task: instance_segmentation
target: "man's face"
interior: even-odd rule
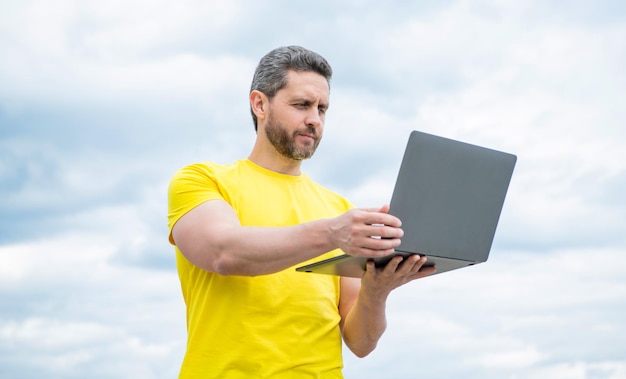
[[[314,72],[301,72],[289,71],[287,85],[276,93],[269,103],[268,118],[265,127],[265,133],[269,141],[281,155],[294,160],[303,160],[311,157],[315,151],[321,140],[323,132],[325,115],[329,105],[329,90],[328,83],[324,77]]]

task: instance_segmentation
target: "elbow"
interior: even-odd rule
[[[218,246],[214,245],[204,249],[196,256],[200,259],[190,261],[195,265],[207,271],[215,273],[223,276],[240,275],[239,269],[240,266],[236,261],[231,254]]]
[[[224,251],[212,255],[208,262],[205,265],[208,271],[216,273],[222,276],[257,276],[267,273],[262,271],[251,262],[238,258],[231,252]]]
[[[198,246],[190,247],[178,245],[178,248],[184,257],[193,265],[203,270],[224,276],[235,275],[242,275],[239,271],[241,266],[237,264],[227,252],[222,251],[214,246],[210,248],[198,248]]]
[[[218,256],[211,260],[207,266],[209,267],[209,271],[216,273],[223,276],[246,275],[241,269],[242,265],[238,264],[234,260],[222,255],[223,256]]]
[[[376,343],[372,345],[366,346],[349,346],[350,349],[355,356],[359,358],[364,358],[374,351],[376,347]]]
[[[365,358],[367,356],[371,353],[371,351],[367,351],[365,352],[354,352],[355,356],[361,359],[361,358]]]
[[[347,333],[344,327],[343,334],[343,339],[345,344],[355,356],[359,358],[363,358],[367,356],[375,350],[377,346],[379,340],[383,333],[385,328],[383,327],[382,329],[378,329],[378,332],[372,333],[365,332],[362,334]]]
[[[376,338],[364,338],[354,339],[349,337],[344,334],[343,338],[345,344],[356,357],[360,358],[364,358],[374,351],[377,345],[378,339]]]

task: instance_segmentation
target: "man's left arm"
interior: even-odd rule
[[[342,277],[339,307],[341,318],[340,325],[344,341],[350,350],[358,357],[364,357],[373,351],[386,328],[386,302],[391,291],[411,281],[431,274],[435,272],[435,268],[429,267],[420,271],[427,258],[413,255],[404,259],[400,256],[395,257],[383,268],[376,268],[374,262],[368,262],[365,273],[361,279],[355,278]]]

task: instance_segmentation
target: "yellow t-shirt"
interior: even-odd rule
[[[246,378],[342,378],[342,343],[338,324],[339,278],[334,276],[300,273],[293,267],[274,274],[254,277],[224,276],[206,271],[193,265],[176,249],[177,267],[187,311],[188,340],[186,353],[179,378]],[[168,221],[172,243],[171,230],[179,218],[199,204],[216,199],[224,200],[232,206],[244,226],[286,226],[338,215],[353,207],[347,200],[315,183],[307,175],[292,176],[271,172],[245,159],[226,165],[203,163],[190,165],[177,172],[170,183]],[[323,258],[335,256],[342,252],[336,250],[325,254]]]

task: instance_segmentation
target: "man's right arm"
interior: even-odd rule
[[[378,209],[353,209],[334,218],[322,219],[296,225],[283,227],[270,227],[242,226],[235,212],[229,204],[222,200],[211,200],[200,205],[188,212],[177,221],[172,230],[172,235],[176,245],[190,262],[203,269],[225,275],[240,275],[253,276],[274,273],[338,248],[351,255],[370,257],[379,257],[391,254],[398,245],[403,234],[400,220],[387,213],[388,205]],[[382,238],[371,238],[376,235]]]

